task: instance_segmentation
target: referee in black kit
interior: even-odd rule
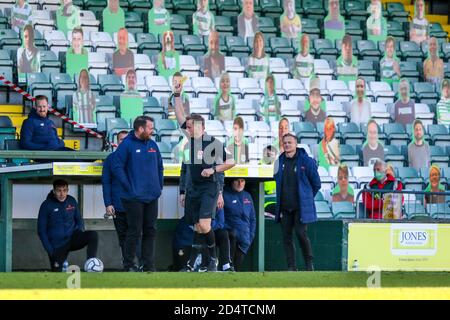
[[[190,258],[186,267],[183,271],[193,271],[194,262],[200,250],[202,253],[202,264],[199,271],[203,272],[210,271],[217,271],[214,231],[211,228],[211,221],[214,217],[221,186],[221,179],[220,174],[234,166],[231,154],[227,153],[223,144],[218,140],[210,136],[205,133],[205,120],[198,114],[193,114],[190,116],[186,117],[186,128],[188,136],[190,137],[189,142],[186,146],[189,155],[189,159],[184,159],[181,170],[180,187],[180,199],[181,205],[185,207],[185,216],[187,224],[194,225],[194,236]]]

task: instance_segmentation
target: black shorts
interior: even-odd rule
[[[185,217],[187,224],[192,225],[198,223],[200,219],[207,219],[209,218],[214,219],[216,211],[218,195],[218,189],[217,184],[205,184],[201,186],[194,186],[188,189],[186,193],[185,202]]]

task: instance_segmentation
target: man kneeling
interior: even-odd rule
[[[49,256],[51,267],[51,271],[55,272],[62,271],[64,261],[67,259],[69,252],[79,250],[87,246],[87,259],[96,257],[98,241],[98,234],[94,231],[84,231],[84,225],[79,211],[77,201],[71,196],[67,194],[69,190],[67,181],[59,179],[53,182],[53,190],[48,194],[47,198],[41,205],[38,217],[38,235],[43,245]]]

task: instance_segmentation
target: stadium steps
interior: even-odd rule
[[[18,114],[22,115],[23,111],[23,106],[21,105],[0,105],[0,115],[8,115],[9,117],[9,114]]]

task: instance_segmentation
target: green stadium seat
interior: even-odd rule
[[[226,16],[238,16],[240,12],[240,8],[237,0],[216,0],[217,10],[219,15]],[[230,26],[232,26],[231,23]]]
[[[320,38],[320,34],[321,32],[319,26],[319,20],[315,19],[307,18],[303,18],[302,20],[301,18],[302,28],[302,32],[308,34],[311,40],[318,38]]]
[[[2,75],[7,79],[13,81],[13,69],[14,63],[10,56],[9,52],[6,50],[0,50],[0,75]],[[2,85],[1,83],[0,86]]]
[[[167,118],[167,115],[165,111],[164,112],[164,107],[160,105],[159,100],[152,96],[148,96],[148,97],[143,98],[143,103],[144,115],[152,116],[155,120],[159,121],[163,119]]]
[[[400,50],[401,56],[403,60],[412,61],[422,62],[423,56],[421,49],[417,43],[410,41],[401,41],[400,44]]]
[[[373,41],[369,40],[360,40],[358,41],[357,42],[357,48],[359,52],[359,55],[360,59],[365,60],[370,60],[378,62],[380,61],[381,53],[377,48],[376,44]]]
[[[383,124],[383,130],[387,137],[388,143],[388,144],[405,145],[407,144],[409,140],[409,136],[406,132],[405,127],[403,124],[399,123],[387,123]]]
[[[144,8],[149,5],[149,3],[141,1],[142,2],[138,2],[135,4],[139,4],[139,7],[135,7],[133,12],[127,11],[129,12],[125,12],[125,26],[129,32],[134,33],[132,34],[139,33],[143,33],[144,31],[144,20],[142,19],[142,15],[139,11],[145,12],[145,10],[147,10],[147,14],[149,9]]]
[[[229,55],[236,56],[247,56],[249,55],[251,51],[249,47],[245,43],[244,39],[238,36],[228,36],[226,37],[225,38],[225,44],[226,44]]]
[[[266,17],[259,17],[258,19],[258,23],[259,29],[264,35],[265,39],[272,37],[276,37],[278,32],[278,28],[279,27],[275,26],[274,21],[272,17]]]
[[[314,198],[315,201],[326,201],[321,191],[318,191],[315,197]]]
[[[400,69],[402,77],[408,79],[410,83],[414,83],[419,81],[420,79],[420,73],[417,67],[417,62],[415,61],[401,61],[400,64]]]
[[[424,188],[424,183],[423,179],[419,176],[419,174],[418,170],[412,167],[397,167],[397,178],[399,178],[402,182],[404,186],[404,189],[414,190],[418,191],[422,191]]]
[[[60,73],[61,71],[61,63],[56,55],[53,51],[40,51],[41,67],[41,72],[48,73]]]
[[[325,18],[326,14],[326,10],[325,10],[322,2],[321,1],[313,0],[303,0],[302,2],[304,10],[304,14],[307,18],[314,19],[322,20]]]
[[[341,163],[345,163],[346,164],[350,167],[357,166],[359,166],[360,162],[360,158],[356,151],[354,146],[345,144],[341,144],[340,147],[340,157]]]
[[[356,219],[356,213],[353,204],[350,202],[333,202],[332,205],[332,213],[334,218],[337,219]]]
[[[56,108],[60,110],[65,107],[64,102],[65,102],[64,97],[67,95],[71,95],[77,90],[77,86],[74,82],[70,75],[66,74],[62,74],[56,73],[58,74],[50,74],[50,82],[52,83],[53,87],[54,96],[56,101]]]
[[[315,201],[315,205],[318,219],[332,219],[333,217],[333,216],[327,201]]]
[[[196,35],[182,35],[181,38],[181,42],[183,43],[184,47],[184,54],[187,55],[192,55],[194,56],[199,54],[199,52],[202,56],[207,50],[206,46],[203,43],[203,38],[200,37]]]
[[[341,12],[348,18],[346,19],[351,19],[357,17],[362,17],[366,18],[367,16],[367,8],[365,5],[364,1],[343,1],[344,9],[345,12],[342,12],[342,9]],[[359,18],[357,19],[359,20],[363,20],[365,19]]]
[[[363,77],[367,82],[376,81],[376,80],[379,76],[378,72],[378,68],[374,65],[378,64],[373,60],[359,60],[358,63],[358,72],[359,76]]]
[[[269,39],[270,47],[272,50],[272,54],[277,57],[292,58],[294,54],[294,49],[292,48],[290,40],[285,38],[279,37],[273,37]]]
[[[363,22],[356,20],[345,20],[345,27],[346,33],[352,36],[352,40],[362,40],[363,38],[363,29],[361,26]],[[365,19],[364,22],[365,24]]]
[[[171,20],[171,28],[174,33],[177,32],[178,34],[182,33],[183,34],[188,34],[189,30],[189,26],[184,15],[178,14],[173,14],[170,16]],[[175,2],[174,5],[175,7]]]
[[[279,0],[259,0],[259,4],[261,7],[262,14],[266,17],[273,17],[275,18],[280,16],[283,12],[282,6],[280,4]]]
[[[409,12],[405,10],[403,3],[399,2],[388,2],[387,4],[386,2],[387,12],[389,16],[389,20],[395,20],[401,22],[407,22],[408,20]]]
[[[227,36],[233,36],[234,29],[231,18],[228,16],[216,16],[215,19],[215,29],[220,35]]]
[[[113,139],[114,135],[118,133],[121,130],[125,130],[130,129],[130,127],[129,123],[125,119],[119,118],[107,118],[106,121],[106,130],[108,134],[108,139],[109,141],[113,141]]]
[[[414,220],[428,220],[431,218],[429,214],[426,211],[424,207],[421,203],[417,202],[412,203],[408,202],[409,203],[405,203],[404,208],[405,208],[405,212],[407,219]]]
[[[192,15],[197,9],[196,2],[195,4],[193,0],[172,0],[173,7],[175,12],[179,15],[192,16]]]
[[[439,98],[437,93],[436,92],[433,84],[426,82],[417,82],[413,84],[413,88],[416,94],[416,100],[421,103],[432,104],[432,103],[436,104],[438,102]]]
[[[331,57],[335,60],[338,54],[338,52],[331,40],[325,39],[314,39],[313,44],[315,51],[316,54],[319,59],[324,59],[328,60],[329,57]]]
[[[153,34],[149,33],[137,33],[136,35],[136,39],[138,47],[137,49],[138,53],[141,53],[149,55],[150,57],[154,55],[159,53],[161,50],[161,44],[158,40]]]
[[[297,137],[299,143],[303,144],[314,145],[318,143],[320,136],[316,128],[312,123],[308,122],[304,121],[306,122],[294,122],[293,125],[293,129]]]
[[[431,124],[433,125],[428,125],[427,129],[431,139],[433,145],[438,145],[444,147],[450,144],[450,135],[446,125],[440,124]]]
[[[352,122],[340,122],[342,123],[338,123],[338,130],[340,133],[342,138],[342,142],[347,145],[360,145],[364,143],[365,139],[364,135],[363,134],[357,124]]]
[[[49,104],[52,104],[53,98],[52,100],[53,94],[53,87],[49,80],[48,74],[44,73],[28,73],[26,76],[26,81],[28,92],[33,96],[44,95],[48,98]]]
[[[124,86],[121,82],[120,78],[113,74],[101,74],[99,75],[98,76],[98,82],[101,88],[101,91],[105,94],[107,94],[111,92],[114,93],[120,93],[124,90]]]
[[[161,154],[163,161],[168,161],[172,160],[172,152],[170,145],[165,142],[156,142],[159,150]]]
[[[404,41],[406,37],[406,33],[402,26],[401,22],[397,21],[387,21],[387,23],[388,35],[394,37],[395,40],[398,41]]]
[[[427,214],[431,216],[434,219],[450,219],[450,208],[448,204],[449,203],[435,203],[433,204],[427,204],[426,206],[426,210]]]
[[[442,167],[448,167],[449,157],[449,155],[445,153],[444,149],[440,146],[430,146],[430,156],[431,162],[432,164],[436,164]]]
[[[20,140],[18,139],[12,138],[14,139],[10,139],[4,140],[4,150],[21,150],[20,144]]]
[[[15,139],[16,137],[16,129],[13,125],[12,121],[11,120],[8,116],[0,116],[0,150],[6,149],[5,148],[5,140],[10,139]]]
[[[432,22],[434,23],[430,23],[430,30],[429,28],[430,35],[438,39],[439,42],[444,41],[442,42],[447,42],[448,34],[442,27],[442,25],[438,22]]]
[[[390,163],[395,167],[403,167],[406,161],[406,159],[398,145],[385,145],[384,148],[385,161]]]
[[[97,131],[102,132],[106,132],[106,120],[110,118],[116,118],[117,114],[116,107],[112,105],[110,106],[100,106],[96,105],[96,111]]]
[[[0,30],[0,49],[6,50],[8,49],[13,50],[17,50],[21,45],[21,41],[18,34],[13,30],[11,29],[4,29]]]
[[[446,62],[449,61],[450,57],[450,44],[449,42],[445,42],[443,43],[442,44],[442,49],[443,57]]]

